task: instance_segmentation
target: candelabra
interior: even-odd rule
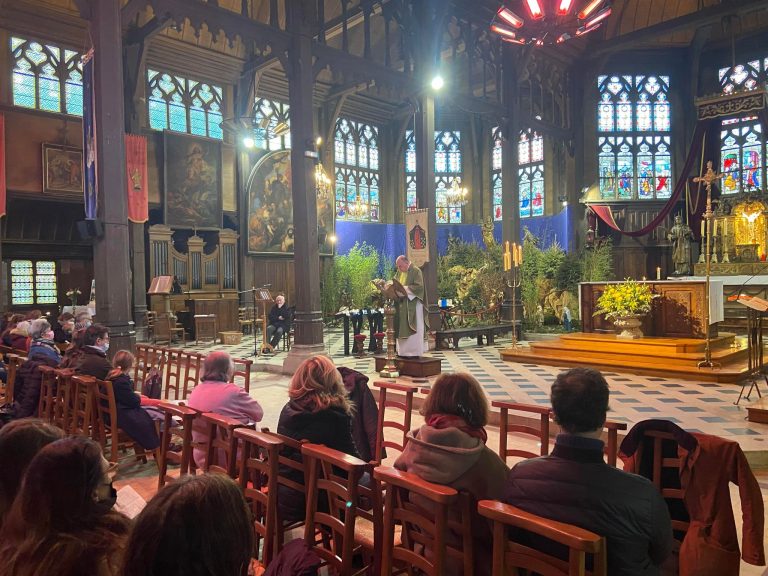
[[[505,284],[512,292],[512,342],[511,347],[518,350],[521,346],[518,341],[517,332],[517,289],[521,287],[522,273],[522,245],[513,244],[510,251],[509,240],[505,245],[505,251],[503,255],[504,260]]]
[[[399,377],[399,371],[395,362],[396,350],[394,323],[394,319],[395,311],[391,301],[386,301],[384,313],[386,321],[387,355],[386,364],[380,372],[380,376],[384,378],[395,378]]]

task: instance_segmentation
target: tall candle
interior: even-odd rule
[[[726,219],[724,219],[723,224],[723,235],[726,236],[727,236],[728,232],[728,220]]]
[[[514,264],[514,266],[518,266],[517,248],[517,244],[513,242],[512,249],[512,260]]]
[[[718,221],[716,219],[714,222],[714,228],[713,235],[716,236],[717,236],[718,225]]]
[[[701,224],[701,236],[704,237],[705,235],[705,221],[706,220],[702,219]]]
[[[656,278],[657,280],[661,280],[661,269],[660,267],[656,267]]]
[[[518,247],[518,263],[521,267],[522,266],[523,260],[523,247],[524,246],[520,245]]]

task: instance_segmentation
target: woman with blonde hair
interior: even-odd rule
[[[359,457],[352,433],[352,406],[349,400],[340,374],[331,360],[325,356],[315,356],[304,361],[298,368],[291,380],[288,393],[290,399],[280,413],[277,432],[295,439],[323,445],[356,457]],[[283,520],[288,521],[302,520],[305,516],[305,494],[281,485],[279,489],[278,506]],[[303,483],[303,474],[286,466],[281,466],[280,472],[295,482]],[[299,460],[300,454],[289,454],[290,457]]]

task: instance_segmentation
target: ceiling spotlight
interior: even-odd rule
[[[573,0],[560,0],[559,5],[557,10],[557,14],[562,16],[568,14],[570,10]]]
[[[511,39],[517,38],[517,34],[514,29],[502,24],[497,23],[493,23],[490,28],[490,30],[502,36],[502,39],[512,38]]]
[[[439,90],[443,88],[445,83],[444,80],[440,74],[436,74],[431,81],[431,86],[433,90]]]
[[[510,43],[521,45],[523,45],[527,44],[527,42],[526,38],[522,37],[517,38],[509,37],[502,37],[501,40],[505,42]]]
[[[322,145],[323,141],[322,137],[321,136],[317,136],[315,143],[318,147]]]
[[[524,23],[523,19],[518,16],[513,12],[504,6],[501,6],[497,12],[497,17],[513,27],[518,28],[522,27]]]
[[[244,137],[242,141],[244,147],[248,149],[251,149],[255,147],[255,140],[251,137]]]
[[[604,20],[610,15],[612,11],[611,7],[606,7],[591,18],[583,25],[587,28],[593,27]]]
[[[576,36],[582,36],[587,34],[595,30],[601,26],[601,24],[599,23],[591,27],[583,26],[576,31]]]
[[[527,5],[532,19],[540,19],[544,17],[544,13],[538,0],[526,0]]]
[[[596,10],[603,2],[603,0],[593,0],[583,8],[578,14],[578,18],[582,20],[588,18],[590,14]]]

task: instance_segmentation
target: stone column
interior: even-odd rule
[[[94,75],[97,159],[98,167],[98,218],[104,222],[104,235],[94,240],[94,271],[96,290],[96,319],[110,329],[111,351],[135,348],[135,335],[131,312],[131,279],[129,225],[127,217],[126,178],[124,132],[124,111],[122,35],[119,0],[99,0],[90,4],[91,35],[94,46]]]
[[[320,269],[317,224],[317,210],[314,168],[316,157],[312,99],[313,91],[312,40],[309,24],[314,17],[314,3],[303,0],[288,0],[288,28],[292,35],[288,61],[289,97],[291,116],[291,160],[294,233],[294,256],[296,307],[294,323],[294,343],[283,365],[283,373],[292,373],[303,360],[324,351],[322,315],[320,293]]]

